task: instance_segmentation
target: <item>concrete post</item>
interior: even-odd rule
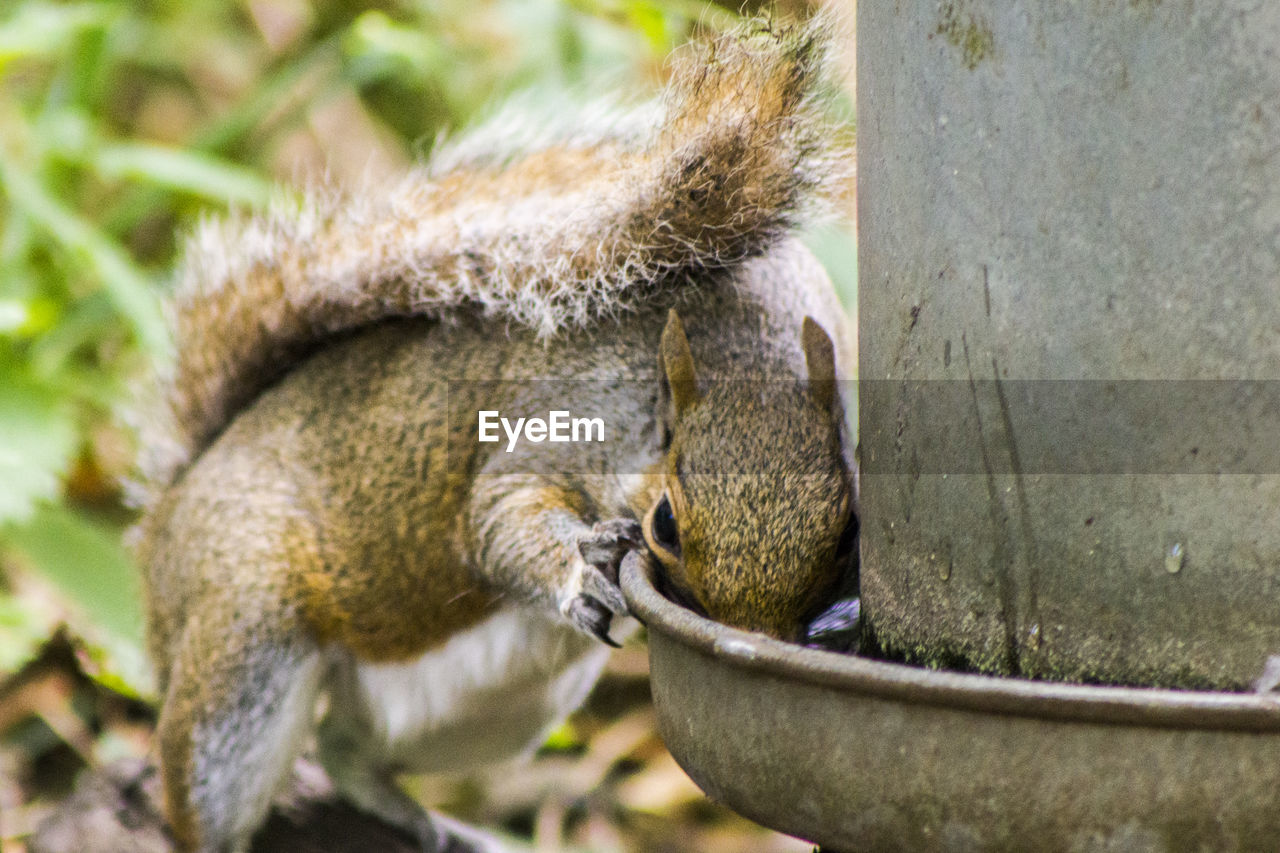
[[[1234,0],[875,0],[859,7],[860,432],[863,445],[863,613],[886,650],[918,661],[1057,679],[1195,686],[1245,686],[1280,647],[1280,384],[1239,380],[1280,380],[1280,3]]]

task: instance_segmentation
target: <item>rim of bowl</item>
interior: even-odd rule
[[[619,580],[632,614],[653,631],[738,668],[765,673],[848,693],[920,705],[1069,722],[1245,732],[1280,732],[1280,694],[1231,692],[1075,684],[937,670],[809,648],[715,623],[665,599],[652,584],[653,559],[634,551],[623,560]]]

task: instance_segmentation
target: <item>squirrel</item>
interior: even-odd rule
[[[757,20],[678,52],[662,97],[630,111],[591,107],[563,126],[518,130],[506,114],[454,141],[395,183],[352,191],[313,189],[262,214],[203,223],[187,244],[167,311],[177,350],[139,403],[140,459],[133,494],[143,511],[130,539],[145,578],[149,644],[162,696],[157,738],[167,819],[180,848],[203,851],[245,850],[300,750],[310,741],[337,789],[357,806],[412,831],[427,852],[462,849],[393,779],[396,772],[462,768],[529,752],[583,700],[601,671],[626,604],[616,582],[622,556],[644,550],[666,595],[731,626],[794,640],[847,573],[855,530],[853,459],[839,378],[851,375],[851,335],[827,274],[794,234],[851,171],[851,157],[820,105],[830,25],[822,21],[788,25]],[[603,415],[615,437],[551,457],[541,445],[479,442],[477,414],[561,409],[568,403]]]

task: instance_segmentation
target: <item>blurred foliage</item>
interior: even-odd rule
[[[512,91],[532,88],[548,97],[606,82],[639,91],[655,85],[663,56],[696,27],[726,23],[733,13],[690,0],[439,0],[241,0],[108,0],[74,3],[26,0],[0,7],[0,582],[0,614],[22,611],[11,602],[16,574],[34,569],[68,605],[73,624],[102,651],[138,648],[142,621],[131,570],[117,540],[126,519],[115,484],[132,457],[127,435],[115,427],[117,411],[127,400],[129,379],[169,347],[158,304],[180,233],[204,212],[262,204],[276,181],[298,180],[323,170],[340,178],[396,168],[428,151],[437,138]],[[30,620],[0,619],[0,648],[29,648]],[[142,669],[122,662],[120,671],[135,684]]]
[[[552,102],[605,85],[640,93],[658,84],[664,56],[699,27],[720,28],[737,14],[698,0],[191,0],[103,0],[75,3],[23,0],[0,7],[0,608],[17,572],[35,569],[69,604],[74,625],[102,652],[137,646],[142,619],[127,563],[109,531],[128,522],[116,486],[132,455],[128,435],[116,427],[117,409],[127,403],[129,379],[169,347],[157,302],[182,233],[202,213],[263,204],[274,185],[325,172],[339,179],[395,169],[427,153],[440,135],[517,90],[535,107],[539,97]],[[852,292],[856,259],[846,235],[827,233],[813,241],[845,292]],[[26,647],[21,630],[0,619],[0,647]],[[144,689],[140,667],[121,662],[125,679]],[[40,547],[60,537],[62,548]]]
[[[738,17],[740,3],[687,0],[0,0],[0,733],[19,753],[0,748],[0,809],[8,842],[23,834],[35,799],[63,794],[74,769],[146,751],[151,726],[145,658],[140,588],[119,536],[131,519],[117,484],[127,475],[134,448],[120,422],[133,378],[170,352],[159,304],[183,234],[202,215],[263,204],[274,188],[325,172],[340,182],[395,170],[428,153],[437,139],[518,90],[530,101],[559,102],[605,86],[638,94],[659,84],[665,55],[700,28],[719,29]],[[551,738],[538,769],[518,780],[493,774],[467,786],[423,794],[489,824],[526,820],[525,835],[612,849],[797,849],[781,840],[741,834],[741,825],[707,806],[658,744],[644,699],[643,653],[632,648],[614,663],[631,692],[624,707],[587,709]],[[856,254],[845,232],[822,231],[810,241],[847,297],[855,292]],[[696,841],[667,839],[678,813],[698,822]],[[780,0],[782,10],[803,10],[810,0]],[[610,840],[626,822],[633,844]],[[663,818],[635,823],[645,809]],[[626,806],[625,821],[608,811]]]
[[[103,742],[75,729],[133,730],[136,697],[150,692],[142,648],[143,622],[137,578],[119,538],[131,518],[118,489],[133,456],[130,434],[118,425],[132,378],[170,351],[159,303],[183,233],[202,215],[262,204],[274,187],[324,172],[339,181],[397,169],[428,153],[439,137],[518,89],[552,102],[606,85],[627,92],[649,92],[659,83],[665,55],[699,28],[717,29],[735,20],[739,3],[667,0],[0,0],[0,698],[27,695],[43,722],[18,727],[33,756],[57,741],[91,765]],[[826,231],[813,242],[849,294],[857,261],[846,235]],[[27,674],[4,684],[8,673],[38,671],[52,646],[68,659],[40,684],[90,684],[38,691],[21,687]],[[582,734],[566,730],[547,749],[582,748]],[[111,714],[94,716],[107,695],[120,697]],[[781,7],[804,8],[808,0],[783,1]]]

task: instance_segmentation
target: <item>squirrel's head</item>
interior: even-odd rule
[[[667,596],[720,622],[790,640],[799,639],[808,619],[829,602],[851,559],[857,531],[850,472],[843,445],[844,420],[835,379],[834,346],[825,331],[809,317],[800,329],[809,378],[807,382],[727,381],[699,384],[692,355],[680,320],[673,309],[663,334],[660,350],[659,426],[665,453],[661,473],[663,490],[644,518],[644,538],[660,565],[658,583]]]

